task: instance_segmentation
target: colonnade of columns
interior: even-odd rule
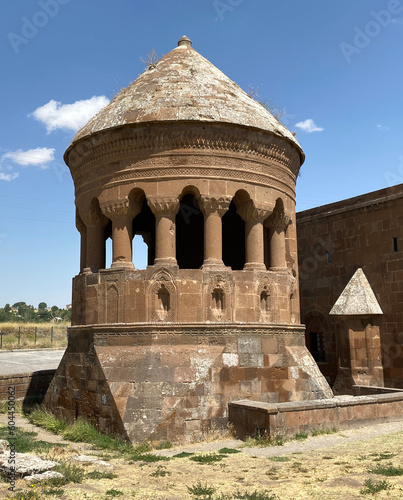
[[[141,211],[141,204],[134,206],[126,199],[113,202],[101,203],[98,211],[91,209],[77,215],[76,224],[81,234],[81,272],[94,272],[105,267],[105,226],[112,220],[112,268],[133,268],[132,257],[133,219]],[[286,268],[285,232],[290,220],[276,204],[274,211],[249,199],[237,205],[237,212],[245,222],[245,262],[244,269],[266,269],[264,254],[264,226],[269,229],[270,259],[270,269]],[[154,265],[177,265],[176,252],[175,219],[180,207],[179,198],[157,197],[148,197],[147,202],[156,219],[155,250],[155,258]],[[222,257],[222,218],[228,209],[232,198],[202,196],[199,202],[204,218],[204,255],[203,268],[224,268]]]

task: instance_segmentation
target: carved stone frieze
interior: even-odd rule
[[[257,276],[256,299],[255,312],[256,310],[256,321],[267,323],[276,323],[278,319],[275,305],[276,301],[275,293],[274,278],[267,273],[262,273]]]
[[[267,218],[268,218],[271,212],[267,206],[256,204],[253,200],[249,200],[242,203],[237,207],[237,212],[241,217],[245,221],[250,221],[263,222]]]
[[[222,197],[214,197],[203,195],[199,201],[200,208],[204,215],[208,216],[215,213],[222,217],[228,209],[231,202],[231,197],[224,196]]]
[[[177,315],[177,289],[172,274],[167,269],[161,268],[154,273],[150,280],[148,290],[148,305],[149,321],[155,322],[159,322],[163,321],[172,322],[176,321]]]
[[[225,321],[226,322],[231,321],[232,315],[232,304],[231,300],[232,296],[231,289],[231,283],[225,275],[221,274],[216,274],[209,277],[207,283],[205,297],[205,302],[204,311],[206,320],[213,322]]]
[[[104,216],[101,212],[90,209],[86,210],[80,211],[80,216],[86,227],[93,226],[105,226],[108,222],[108,218]]]
[[[100,207],[103,214],[110,219],[112,219],[127,216],[135,217],[140,210],[140,207],[136,209],[130,204],[130,200],[126,198],[125,199],[100,202]]]
[[[147,202],[150,208],[154,215],[159,216],[168,215],[175,216],[179,210],[179,202],[178,198],[170,197],[148,197]]]

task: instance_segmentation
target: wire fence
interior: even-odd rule
[[[4,350],[30,348],[49,348],[54,347],[60,348],[67,347],[68,337],[68,325],[32,324],[22,324],[20,325],[11,323],[0,323],[0,350]]]

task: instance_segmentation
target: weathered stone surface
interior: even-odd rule
[[[95,464],[96,465],[108,467],[113,467],[113,465],[96,457],[92,456],[84,455],[77,455],[73,457],[72,456],[72,460],[79,462]]]
[[[33,483],[38,483],[46,481],[50,479],[60,479],[64,478],[63,474],[60,473],[55,471],[48,471],[38,474],[34,474],[27,476],[24,477],[25,481],[30,484]]]
[[[329,313],[330,315],[339,316],[360,316],[381,315],[383,314],[382,310],[368,281],[362,269],[360,267],[354,274]]]
[[[9,451],[0,455],[0,469],[6,472],[6,473],[10,473],[15,466],[15,472],[20,475],[24,476],[28,474],[31,474],[48,470],[53,468],[60,463],[48,460],[43,460],[36,456],[28,454],[22,453],[15,453],[15,463],[11,464],[7,463],[10,457]]]

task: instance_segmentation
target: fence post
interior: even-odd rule
[[[21,328],[19,325],[18,332],[18,347],[20,347],[21,333]]]
[[[53,346],[53,326],[51,326],[51,346]]]
[[[37,339],[37,327],[35,327],[35,345],[36,347]]]
[[[2,349],[3,343],[3,331],[1,331],[0,334],[0,349]]]

